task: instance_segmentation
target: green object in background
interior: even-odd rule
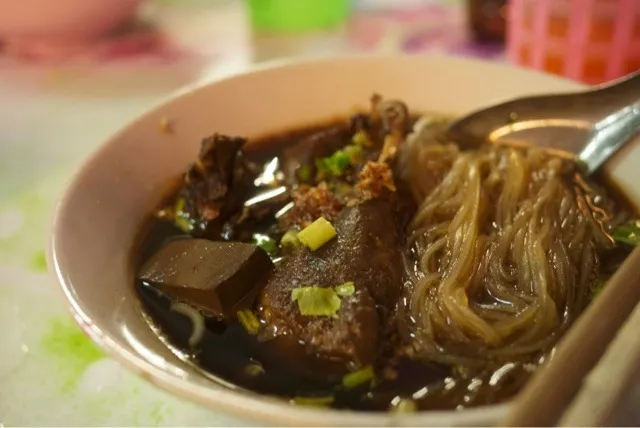
[[[348,16],[352,0],[247,0],[252,22],[254,29],[283,32],[291,32],[322,29],[335,27],[345,22]]]

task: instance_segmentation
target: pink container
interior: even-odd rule
[[[49,51],[55,53],[78,49],[91,45],[119,25],[133,17],[143,0],[0,0],[0,41],[4,46],[5,51],[23,50],[45,54]]]
[[[640,69],[640,0],[510,0],[508,8],[507,48],[509,60],[516,64],[542,70],[592,84],[597,84],[618,78]]]

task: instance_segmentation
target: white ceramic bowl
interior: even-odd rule
[[[157,203],[169,180],[184,171],[187,164],[195,158],[202,138],[216,132],[252,137],[348,112],[355,105],[365,106],[372,92],[402,99],[413,109],[461,113],[488,103],[526,94],[581,89],[581,85],[540,73],[475,61],[426,56],[402,56],[398,57],[349,57],[262,67],[246,73],[183,91],[134,121],[107,141],[83,167],[66,192],[56,212],[49,256],[76,320],[95,342],[116,359],[154,384],[194,401],[266,424],[289,425],[389,426],[400,425],[478,426],[497,423],[506,412],[506,405],[491,406],[456,412],[431,412],[406,415],[364,413],[293,407],[284,402],[247,392],[229,389],[207,379],[177,359],[153,334],[140,314],[134,290],[130,252],[144,218]],[[631,162],[621,161],[616,168],[622,174],[620,184],[640,182]],[[165,117],[173,124],[173,134],[159,132],[159,123]],[[640,195],[637,183],[626,190],[629,194]]]

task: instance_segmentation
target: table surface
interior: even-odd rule
[[[360,11],[346,27],[326,33],[298,36],[280,37],[251,34],[241,1],[163,0],[150,5],[149,15],[162,39],[142,54],[89,57],[71,62],[20,61],[0,56],[0,240],[0,384],[0,425],[108,425],[112,426],[201,425],[241,425],[245,422],[186,402],[149,385],[104,356],[75,326],[52,278],[47,273],[44,250],[53,205],[82,160],[114,131],[174,90],[189,82],[230,74],[259,62],[280,57],[360,51],[397,52],[436,51],[501,59],[501,50],[469,43],[460,2],[411,1],[411,14],[402,9],[390,12]]]

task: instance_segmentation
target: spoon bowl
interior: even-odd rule
[[[449,137],[453,140],[461,142],[468,147],[475,147],[486,142],[500,142],[518,140],[521,144],[534,145],[575,152],[572,148],[583,147],[576,155],[587,175],[593,173],[605,162],[640,129],[640,72],[631,75],[607,85],[583,92],[547,95],[521,98],[509,101],[476,111],[454,122],[448,130]]]

